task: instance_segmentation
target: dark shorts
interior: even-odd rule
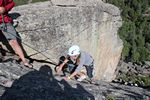
[[[85,66],[87,73],[87,74],[89,78],[93,78],[93,74],[94,64],[94,60],[89,66]]]
[[[11,23],[6,23],[6,25],[5,23],[6,27],[3,31],[3,29],[0,30],[2,31],[4,36],[5,36],[7,40],[14,40],[12,39],[16,40],[17,34],[16,30],[15,29]],[[0,25],[1,25],[1,24],[0,23]]]

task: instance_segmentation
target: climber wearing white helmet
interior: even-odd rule
[[[81,81],[85,79],[86,77],[85,73],[81,71],[85,68],[84,67],[86,68],[87,75],[91,80],[93,77],[93,70],[94,60],[89,53],[82,51],[81,52],[79,46],[75,45],[74,45],[73,46],[69,48],[68,53],[68,55],[72,61],[73,61],[76,66],[77,64],[76,70],[75,68],[74,72],[71,73],[70,76],[65,77],[64,79],[67,80],[72,78],[77,75],[81,76],[77,79],[77,81]],[[62,69],[64,66],[69,60],[66,58],[62,64],[60,64],[57,70],[57,73],[59,73]]]

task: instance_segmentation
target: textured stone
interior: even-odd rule
[[[17,19],[19,23],[17,30],[22,39],[22,41],[29,45],[33,48],[39,51],[39,52],[33,50],[25,45],[23,46],[28,55],[32,58],[40,60],[45,60],[53,62],[57,62],[60,56],[67,54],[67,50],[71,45],[76,44],[80,46],[81,50],[85,50],[91,54],[95,60],[95,78],[100,79],[107,81],[111,81],[115,77],[114,73],[120,57],[123,45],[122,42],[118,36],[117,33],[118,28],[122,25],[122,21],[120,16],[120,12],[118,8],[110,4],[104,3],[100,0],[93,1],[85,0],[87,1],[81,0],[72,0],[77,2],[78,4],[74,6],[51,5],[49,1],[48,2],[38,3],[20,6],[13,9],[12,13],[17,14],[17,13],[21,15]],[[40,54],[42,53],[45,54],[49,59]],[[59,1],[57,0],[53,0],[50,2]]]
[[[50,0],[53,5],[67,6],[85,6],[85,4],[88,4],[89,6],[89,2],[90,3],[94,4],[95,2],[95,4],[101,1],[102,0]]]
[[[55,76],[55,73],[52,72],[51,66],[46,65],[42,65],[39,70],[32,70],[28,69],[28,70],[24,67],[20,65],[16,65],[15,63],[9,62],[3,62],[5,63],[0,63],[0,71],[5,73],[0,73],[0,84],[3,80],[1,79],[7,80],[11,80],[7,76],[7,72],[11,75],[15,74],[19,77],[14,77],[10,88],[4,88],[9,84],[10,86],[10,81],[6,84],[2,86],[1,84],[0,87],[0,100],[109,100],[107,99],[112,98],[115,100],[149,100],[150,98],[150,90],[132,86],[127,86],[114,83],[109,83],[101,81],[97,81],[98,85],[89,84],[85,83],[81,83],[74,80],[70,80],[66,81],[61,79],[63,78],[59,76]],[[21,70],[20,66],[21,67],[23,68]],[[1,78],[5,76],[5,78]]]

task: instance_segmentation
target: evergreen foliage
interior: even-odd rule
[[[16,4],[16,6],[26,4],[28,3],[28,0],[13,0]]]
[[[119,7],[122,12],[121,13],[123,21],[123,26],[120,28],[118,33],[121,39],[123,40],[124,44],[123,52],[122,53],[122,57],[125,61],[129,61],[136,62],[148,60],[150,61],[150,0],[107,0],[107,2],[115,5]]]
[[[32,3],[36,2],[40,2],[47,1],[49,0],[32,0]]]
[[[28,4],[29,1],[31,1],[31,3],[40,2],[47,1],[49,0],[13,0],[16,4],[16,6],[21,5]]]

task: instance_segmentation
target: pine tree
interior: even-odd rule
[[[107,2],[113,4],[117,6],[122,10],[121,15],[122,15],[123,23],[122,27],[119,29],[118,33],[120,37],[123,41],[124,42],[124,46],[122,54],[122,58],[126,59],[126,60],[135,62],[139,61],[150,60],[150,16],[144,16],[144,14],[148,12],[148,9],[150,9],[150,1],[148,0],[107,0]]]

